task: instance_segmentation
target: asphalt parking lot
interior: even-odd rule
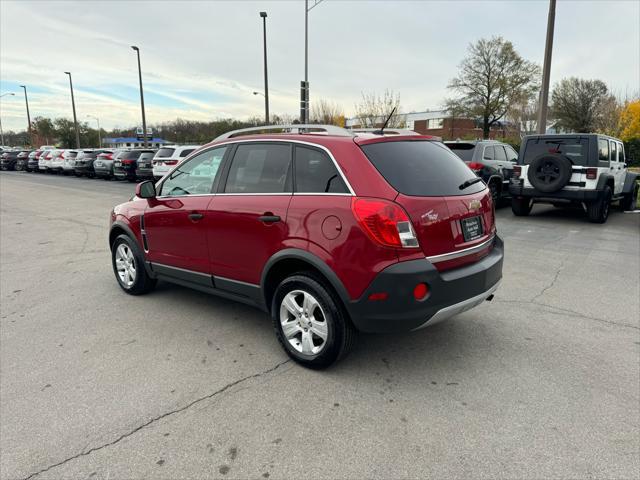
[[[306,370],[289,361],[279,346],[265,315],[248,307],[168,284],[141,298],[122,294],[112,274],[106,237],[110,206],[131,197],[133,184],[4,171],[0,175],[1,236],[0,241],[1,298],[0,341],[0,476],[7,479],[46,478],[472,478],[639,478],[640,463],[640,215],[613,212],[606,225],[589,224],[580,212],[537,205],[529,218],[515,218],[508,207],[498,210],[498,228],[507,245],[503,281],[494,300],[451,320],[411,334],[362,336],[352,354],[332,369],[320,372]]]

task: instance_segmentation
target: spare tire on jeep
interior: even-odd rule
[[[541,192],[548,193],[556,192],[564,187],[570,180],[572,173],[572,164],[570,160],[562,155],[545,153],[533,159],[529,166],[527,175],[528,179],[532,186]]]

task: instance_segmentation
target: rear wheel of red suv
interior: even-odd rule
[[[347,354],[353,345],[356,333],[355,329],[331,289],[327,287],[321,279],[309,272],[305,272],[285,278],[276,289],[271,307],[273,324],[278,339],[289,356],[301,365],[316,369],[326,368]]]
[[[156,280],[150,277],[147,272],[144,265],[144,258],[136,242],[126,235],[121,235],[116,238],[112,247],[112,262],[113,270],[119,285],[125,292],[134,295],[146,294],[156,286]]]

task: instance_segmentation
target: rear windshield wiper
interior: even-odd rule
[[[459,185],[458,189],[463,190],[472,185],[481,181],[483,180],[479,177],[476,177],[466,181],[460,185]]]

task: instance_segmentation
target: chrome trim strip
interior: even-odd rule
[[[487,290],[480,294],[460,302],[438,310],[437,312],[424,323],[413,330],[414,331],[435,324],[471,309],[480,304],[484,301],[496,291],[502,281],[500,280]]]
[[[267,139],[240,139],[225,141],[216,144],[206,148],[197,149],[186,157],[176,165],[171,168],[156,184],[156,190],[158,190],[173,171],[197,155],[222,146],[239,143],[260,142],[258,143],[281,142],[293,143],[306,145],[321,149],[326,152],[329,156],[349,191],[349,194],[330,194],[333,195],[344,195],[355,196],[354,190],[330,150],[322,145],[310,142],[288,139],[276,139],[271,138]],[[287,194],[292,195],[291,191],[277,194]],[[248,194],[252,196],[257,194]]]
[[[478,245],[467,248],[458,251],[437,255],[431,256],[427,256],[426,259],[433,263],[437,263],[441,262],[455,259],[475,253],[485,248],[494,241],[495,237],[494,233],[489,239]]]

